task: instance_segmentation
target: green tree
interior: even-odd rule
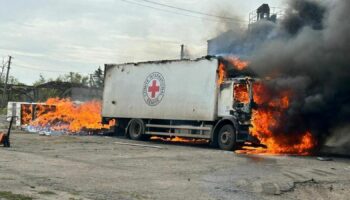
[[[46,79],[45,78],[41,73],[39,76],[39,79],[33,83],[33,86],[37,86],[48,82],[50,81]]]
[[[79,73],[74,72],[70,72],[69,74],[62,75],[57,78],[56,81],[67,82],[78,84],[81,84],[85,86],[88,86],[88,80],[89,80],[88,76],[85,76]]]
[[[97,70],[96,69],[92,76],[93,80],[93,85],[92,85],[93,87],[102,88],[104,83],[104,73],[102,69],[101,68],[100,66]]]

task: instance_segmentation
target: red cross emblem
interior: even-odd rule
[[[152,85],[148,87],[148,92],[152,93],[151,94],[151,98],[155,98],[157,92],[158,93],[160,90],[159,86],[157,86],[157,82],[158,81],[154,80],[152,81]]]
[[[161,102],[163,98],[165,93],[165,89],[166,85],[165,84],[165,80],[163,76],[158,72],[154,72],[147,76],[147,77],[143,85],[143,91],[142,89],[143,98],[146,104],[148,104],[150,106],[156,106]]]

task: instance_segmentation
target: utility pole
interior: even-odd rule
[[[185,56],[184,48],[184,44],[181,45],[180,59],[183,60]]]
[[[9,74],[11,66],[12,56],[9,56],[9,58],[7,66],[7,71],[4,85],[3,96],[3,104],[5,107],[8,99],[6,98],[8,97],[7,94],[7,88],[9,76]]]
[[[70,72],[70,80],[72,84],[73,82],[73,72]]]
[[[3,74],[5,67],[5,63],[3,58],[1,69],[0,76],[0,83],[2,83],[2,80]]]

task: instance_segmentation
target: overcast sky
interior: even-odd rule
[[[116,63],[133,62],[149,60],[174,59],[179,58],[180,44],[186,44],[192,57],[198,57],[206,55],[206,41],[215,36],[225,29],[225,20],[221,20],[150,4],[141,0],[8,0],[0,0],[0,58],[9,55],[14,56],[11,74],[22,82],[30,85],[39,78],[39,74],[52,78],[69,71],[78,72],[86,75],[93,72],[99,66],[103,66],[104,63]],[[151,0],[158,2],[191,10],[223,16],[237,18],[236,26],[246,26],[249,12],[255,9],[263,3],[268,3],[272,6],[285,7],[282,0]],[[155,7],[159,9],[150,8],[141,5]]]

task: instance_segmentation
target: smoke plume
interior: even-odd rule
[[[272,29],[262,44],[256,46],[253,52],[249,57],[253,71],[260,77],[268,77],[272,79],[268,84],[272,91],[292,90],[291,106],[283,117],[283,121],[275,133],[296,134],[311,130],[321,146],[333,134],[331,130],[345,130],[341,128],[350,124],[350,19],[348,15],[350,8],[350,0],[326,0],[322,1],[310,0],[294,0],[289,2],[289,7],[283,20]]]
[[[348,15],[350,8],[350,1],[346,0],[288,0],[288,7],[283,18],[276,23],[265,20],[259,21],[248,29],[244,34],[234,39],[225,37],[220,40],[233,41],[224,48],[216,48],[216,55],[229,54],[242,55],[249,60],[251,70],[259,77],[263,78],[268,77],[270,81],[266,82],[271,94],[268,94],[271,101],[282,91],[286,90],[291,92],[290,107],[280,118],[281,123],[273,132],[279,134],[296,135],[310,131],[317,139],[319,146],[324,145],[329,138],[340,138],[335,136],[341,129],[341,135],[350,134],[350,19]],[[340,137],[345,139],[350,137]],[[332,140],[332,144],[337,143]],[[347,142],[342,141],[343,145]],[[349,140],[346,145],[350,144]]]

